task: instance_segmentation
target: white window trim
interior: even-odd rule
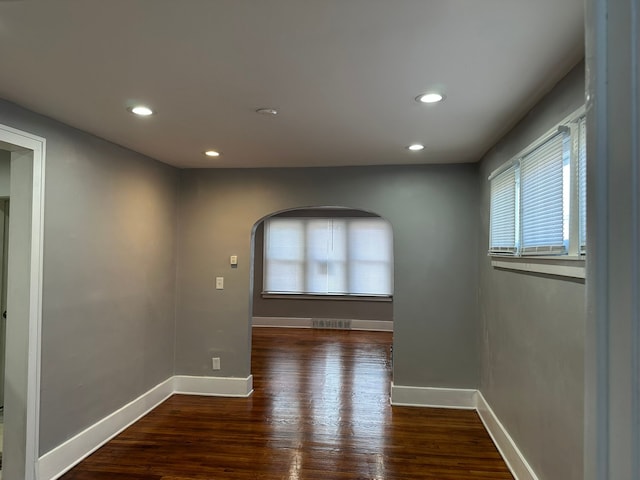
[[[503,256],[505,257],[491,255],[491,264],[493,268],[508,270],[519,272],[524,272],[579,279],[585,279],[585,260],[584,256],[531,256],[523,257]]]
[[[345,294],[322,294],[318,293],[314,294],[306,293],[276,293],[262,292],[261,294],[262,298],[271,299],[306,300],[329,300],[352,301],[383,302],[389,302],[393,301],[393,295],[367,295]]]

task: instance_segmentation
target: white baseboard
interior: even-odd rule
[[[174,394],[184,394],[235,397],[248,397],[253,391],[253,379],[251,375],[246,378],[202,377],[178,376],[171,377],[134,400],[40,457],[37,464],[38,480],[55,480],[92,453]]]
[[[537,476],[507,431],[492,410],[480,391],[471,389],[434,388],[428,387],[400,386],[391,383],[391,404],[398,406],[408,406],[465,409],[471,409],[476,410],[490,437],[516,480],[538,480]]]
[[[178,375],[173,377],[174,381],[174,393],[179,394],[200,395],[233,397],[249,397],[253,391],[253,379],[252,374],[245,378],[217,377],[203,377]]]
[[[183,394],[240,397],[247,397],[252,394],[253,382],[252,374],[246,378],[198,377],[177,375],[168,379],[39,458],[37,468],[38,474],[37,478],[41,480],[55,480],[129,426],[148,413],[173,394]],[[539,480],[509,434],[478,390],[405,386],[395,385],[391,383],[391,405],[465,409],[476,409],[486,429],[516,480]]]
[[[312,324],[312,318],[290,317],[252,317],[252,327],[270,327],[293,328],[311,328]]]
[[[126,428],[138,420],[173,394],[173,378],[169,378],[131,402],[91,426],[39,458],[37,467],[39,480],[55,480],[75,465],[99,448]]]
[[[295,317],[252,317],[252,327],[269,327],[292,328],[312,328],[313,318]],[[357,319],[344,319],[351,323],[351,330],[382,331],[386,331],[393,332],[393,321]]]
[[[476,409],[476,396],[477,390],[471,389],[436,388],[430,387],[422,387],[394,385],[392,381],[391,388],[391,404],[399,406],[413,406],[443,408],[466,409]]]
[[[509,434],[492,410],[480,392],[478,392],[476,397],[477,401],[477,411],[485,427],[512,474],[516,480],[538,480],[537,476],[526,460]]]

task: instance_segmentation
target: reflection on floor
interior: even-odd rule
[[[392,333],[305,329],[253,328],[252,366],[254,391],[250,398],[233,398],[174,395],[65,474],[60,480],[352,480],[360,479],[395,480],[513,480],[475,411],[390,406],[389,398],[391,375],[390,349],[392,342]]]

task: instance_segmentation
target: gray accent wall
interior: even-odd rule
[[[254,225],[269,214],[292,208],[335,205],[373,212],[387,219],[393,227],[395,264],[394,327],[394,382],[399,385],[475,388],[479,385],[479,332],[476,289],[478,258],[476,241],[479,215],[477,165],[432,165],[426,166],[315,168],[311,169],[182,170],[179,223],[178,286],[176,356],[176,374],[212,375],[211,356],[221,357],[221,370],[215,375],[245,377],[250,373],[250,317],[252,310],[252,236]],[[224,276],[225,290],[215,290],[216,276]],[[238,255],[238,268],[231,268],[228,262],[231,255]]]
[[[585,330],[585,282],[564,278],[493,269],[487,256],[490,190],[487,178],[491,172],[585,103],[584,63],[577,66],[505,137],[485,155],[480,166],[481,213],[479,259],[479,300],[482,334],[482,370],[480,390],[535,471],[541,479],[579,480],[583,478],[584,360]]]
[[[0,123],[47,138],[46,161],[41,393],[40,412],[40,454],[45,453],[173,375],[177,208],[179,175],[176,169],[7,102],[0,101]],[[122,121],[136,121],[126,116]]]

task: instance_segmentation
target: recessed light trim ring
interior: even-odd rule
[[[278,111],[274,108],[259,108],[255,110],[256,113],[264,115],[277,115],[278,113]]]
[[[432,91],[426,92],[419,95],[414,99],[420,103],[424,103],[428,104],[439,103],[445,99],[445,95],[439,92]]]
[[[131,113],[137,116],[145,117],[153,115],[156,113],[154,110],[149,107],[145,105],[134,105],[127,108],[127,110]]]
[[[411,144],[405,148],[413,152],[417,152],[422,150],[426,147],[422,144],[417,144]]]

